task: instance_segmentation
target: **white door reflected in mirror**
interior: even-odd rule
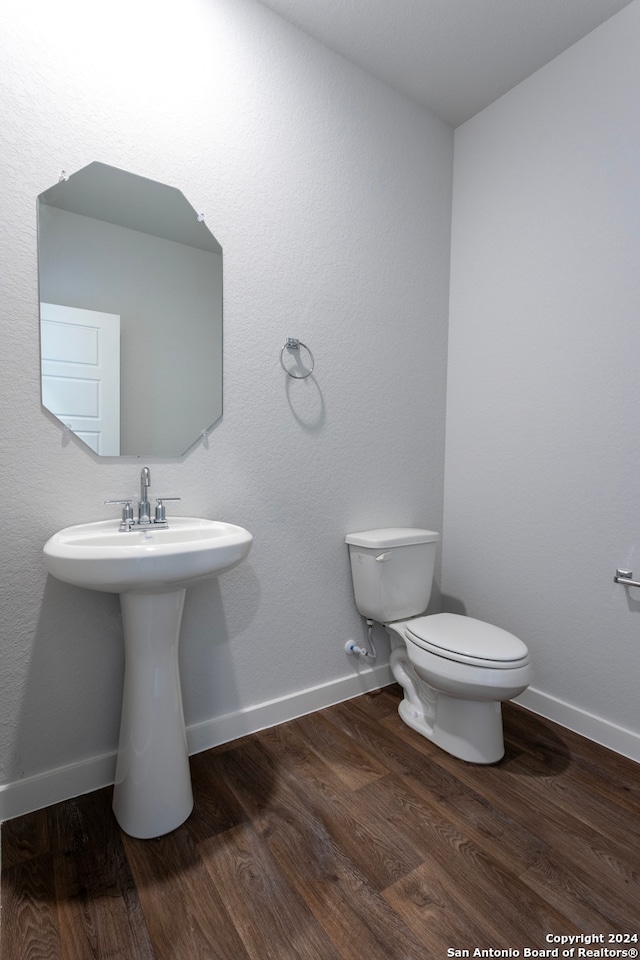
[[[120,456],[120,319],[118,315],[48,303],[40,303],[41,327],[42,403],[100,456]]]

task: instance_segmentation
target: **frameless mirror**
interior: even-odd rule
[[[99,456],[182,456],[222,414],[222,247],[179,190],[95,161],[38,196],[38,252],[42,404]]]

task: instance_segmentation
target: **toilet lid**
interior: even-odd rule
[[[406,637],[414,643],[440,656],[451,659],[488,665],[492,662],[504,667],[521,665],[523,661],[528,661],[528,651],[526,645],[518,638],[501,628],[476,619],[454,614],[443,613],[413,619],[406,624]]]

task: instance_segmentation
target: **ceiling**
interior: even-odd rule
[[[411,98],[454,127],[465,121],[625,7],[632,0],[260,0],[266,6],[320,42]]]

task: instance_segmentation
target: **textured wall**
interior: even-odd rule
[[[149,0],[30,2],[5,0],[0,11],[0,161],[2,176],[0,410],[2,512],[0,614],[0,784],[108,752],[116,746],[123,661],[118,598],[85,592],[47,578],[41,561],[41,545],[60,526],[110,516],[102,500],[135,491],[141,463],[133,459],[101,461],[64,435],[39,402],[35,197],[59,177],[96,159],[178,187],[206,219],[225,251],[224,415],[207,442],[181,461],[149,461],[156,491],[182,496],[178,512],[237,521],[252,530],[256,541],[248,563],[187,597],[182,647],[186,721],[200,721],[354,673],[356,666],[342,650],[346,637],[361,638],[361,624],[352,601],[344,532],[383,524],[441,525],[452,134],[445,125],[300,33],[252,0],[185,0],[179,5]],[[316,357],[315,377],[301,383],[285,378],[278,356],[287,335],[308,342]]]
[[[640,460],[638,442],[640,327],[638,320],[640,245],[640,101],[640,3],[635,3],[455,132],[455,155],[443,582],[448,605],[463,603],[469,614],[488,619],[524,637],[535,658],[534,686],[546,696],[640,735],[637,682],[640,659],[640,593],[612,584],[615,567],[626,564],[640,575]]]

